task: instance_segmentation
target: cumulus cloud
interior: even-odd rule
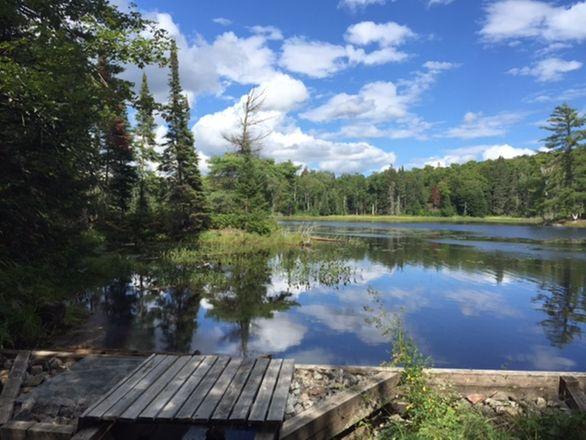
[[[396,46],[404,43],[407,39],[415,36],[415,33],[408,27],[394,22],[382,23],[375,23],[371,21],[364,21],[348,27],[345,36],[347,42],[360,46],[364,46],[375,43],[383,47]]]
[[[564,5],[554,5],[543,1],[533,0],[503,0],[488,4],[486,8],[486,18],[480,34],[487,42],[498,42],[530,38],[535,38],[546,42],[563,41],[569,41],[578,42],[586,40],[586,2],[578,2],[568,6]]]
[[[386,2],[386,0],[340,0],[339,5],[338,3],[338,8],[346,8],[352,11],[355,11],[359,9],[364,8],[371,5],[384,5]]]
[[[540,61],[531,66],[527,66],[522,68],[513,68],[508,71],[509,74],[517,76],[533,76],[540,82],[560,81],[563,77],[563,74],[580,69],[584,64],[576,60],[568,61],[555,57],[551,57]]]
[[[510,112],[504,112],[496,115],[486,116],[481,113],[469,112],[464,115],[462,124],[447,130],[443,137],[467,139],[486,137],[499,136],[506,134],[508,127],[522,120],[524,116],[523,114]]]
[[[349,25],[344,37],[349,44],[344,46],[321,41],[314,41],[301,37],[294,37],[286,40],[282,47],[280,62],[281,66],[292,72],[300,73],[317,78],[324,78],[355,64],[376,65],[403,61],[409,56],[397,47],[416,34],[407,27],[393,22],[379,24],[369,21]],[[378,47],[367,53],[364,47],[374,44]]]
[[[423,71],[416,72],[411,79],[400,81],[396,84],[392,82],[379,81],[366,84],[355,94],[341,93],[331,97],[326,103],[302,113],[302,117],[314,122],[324,122],[336,120],[348,120],[352,119],[365,120],[376,122],[395,120],[408,117],[408,108],[420,98],[421,94],[431,87],[440,72],[456,66],[452,63],[436,62],[426,62]]]
[[[323,78],[329,76],[346,67],[345,59],[346,51],[344,47],[324,42],[310,41],[304,38],[296,37],[285,41],[282,48],[282,53],[280,61],[281,66],[292,72],[300,73],[317,78]]]
[[[445,156],[435,156],[414,161],[411,166],[419,167],[428,165],[436,167],[447,167],[453,164],[462,164],[474,160],[478,161],[483,160],[495,160],[501,157],[508,159],[525,155],[532,155],[537,153],[536,151],[528,148],[520,147],[514,147],[508,144],[497,145],[478,145],[452,149],[446,150]]]

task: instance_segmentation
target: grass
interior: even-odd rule
[[[164,255],[165,259],[173,263],[187,265],[205,262],[211,258],[217,257],[228,258],[243,255],[269,251],[281,250],[289,248],[301,248],[311,239],[306,231],[290,232],[279,228],[267,235],[262,235],[235,229],[208,230],[200,236],[198,243],[190,247],[184,246],[167,251]]]
[[[502,216],[476,217],[453,216],[451,217],[429,216],[413,216],[403,215],[399,216],[383,215],[339,215],[321,216],[299,215],[280,217],[279,220],[325,221],[359,221],[382,222],[392,223],[411,222],[457,223],[501,224],[537,225],[542,223],[541,218],[522,218]]]

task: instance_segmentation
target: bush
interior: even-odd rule
[[[233,214],[216,214],[212,216],[212,229],[239,229],[248,232],[263,235],[268,235],[277,229],[277,224],[275,220],[266,216],[265,214],[261,213],[246,214],[242,213]]]

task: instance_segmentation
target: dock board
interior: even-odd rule
[[[117,421],[128,422],[185,423],[196,425],[241,425],[263,427],[269,426],[276,427],[283,423],[289,388],[292,380],[293,361],[289,360],[260,358],[256,359],[233,358],[225,356],[208,356],[152,355],[84,412],[80,418],[80,425],[89,426],[96,423]]]

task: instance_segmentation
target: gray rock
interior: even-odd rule
[[[61,369],[63,366],[63,361],[62,361],[58,358],[53,358],[49,360],[49,365],[51,369]]]
[[[43,372],[43,366],[41,365],[32,365],[30,369],[30,373],[33,375],[37,375]]]
[[[547,406],[547,400],[542,397],[537,397],[535,401],[535,404],[537,408],[541,409],[545,409]]]
[[[25,386],[31,387],[35,387],[40,385],[41,384],[47,379],[48,375],[49,374],[45,372],[41,372],[41,373],[33,375],[31,374],[27,374],[25,379],[24,382]]]

